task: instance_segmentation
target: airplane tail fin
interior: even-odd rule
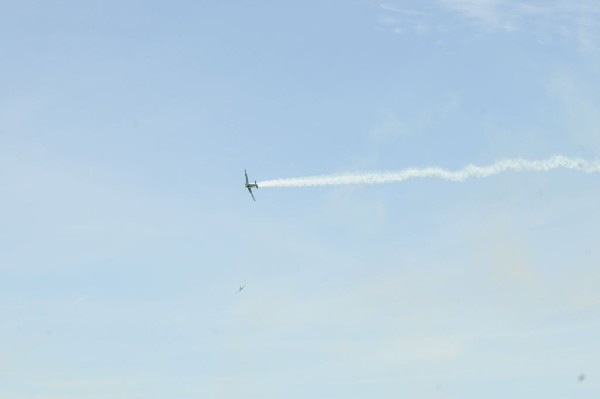
[[[258,190],[258,186],[256,180],[255,181],[255,185]]]

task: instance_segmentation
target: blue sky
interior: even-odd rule
[[[0,221],[0,396],[14,398],[348,398],[504,398],[509,397],[596,398],[600,392],[600,278],[597,227],[600,222],[598,176],[560,170],[543,174],[511,173],[462,183],[420,179],[392,185],[257,190],[254,203],[242,188],[244,168],[257,180],[343,172],[390,170],[428,166],[455,168],[515,157],[542,159],[557,154],[597,160],[600,149],[600,5],[595,1],[429,0],[294,2],[258,1],[89,1],[0,2]]]

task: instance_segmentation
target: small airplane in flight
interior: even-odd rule
[[[258,184],[257,186],[256,179],[254,183],[249,183],[248,175],[247,174],[246,169],[245,171],[245,188],[247,188],[254,201],[256,201],[252,191],[252,188],[254,188],[258,189]]]
[[[238,294],[245,288],[246,284],[245,282],[243,285],[241,285],[236,293],[237,294]]]

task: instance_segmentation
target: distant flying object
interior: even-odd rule
[[[239,293],[245,288],[246,284],[245,282],[243,285],[241,285],[236,293],[236,294]]]
[[[254,201],[256,201],[252,191],[252,188],[254,188],[258,189],[258,184],[257,186],[256,179],[254,183],[249,183],[248,175],[247,174],[246,169],[245,171],[245,186],[248,190]]]

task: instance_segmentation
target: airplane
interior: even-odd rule
[[[256,188],[257,189],[259,188],[256,182],[256,179],[254,183],[249,183],[248,176],[246,170],[245,171],[245,188],[247,188],[254,201],[256,201],[252,191],[252,188]]]
[[[241,285],[236,293],[237,294],[239,293],[245,288],[246,284],[245,282],[243,285]]]

